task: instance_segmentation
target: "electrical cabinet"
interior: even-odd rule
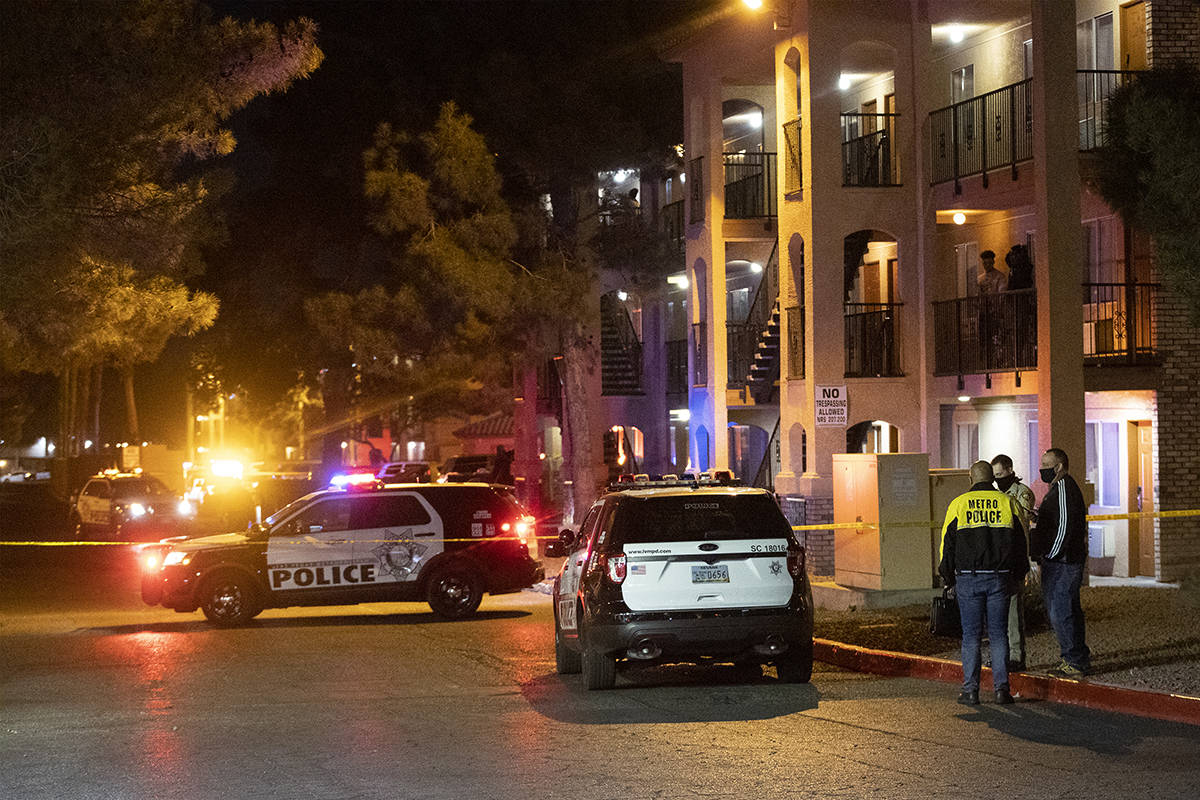
[[[929,458],[927,453],[884,453],[880,454],[833,454],[834,523],[875,523],[878,527],[840,528],[835,530],[835,581],[842,586],[884,591],[926,589],[932,586],[931,559]]]

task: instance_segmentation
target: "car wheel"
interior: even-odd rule
[[[568,648],[563,641],[561,632],[556,623],[555,630],[555,654],[556,670],[558,674],[576,674],[580,672],[582,667],[580,654]]]
[[[431,577],[427,589],[427,601],[433,612],[441,617],[453,620],[466,618],[474,614],[480,605],[483,593],[480,580],[470,568],[451,565],[440,569]]]
[[[585,648],[582,653],[581,664],[585,687],[589,690],[606,690],[614,687],[616,675],[616,661],[615,657],[591,648]]]
[[[786,654],[775,661],[778,676],[780,681],[788,683],[808,683],[811,678],[813,663],[813,654],[811,638],[806,647],[802,646]]]
[[[239,625],[247,621],[259,613],[255,591],[247,578],[234,574],[220,574],[206,581],[201,592],[201,607],[208,620],[217,626],[226,627]]]

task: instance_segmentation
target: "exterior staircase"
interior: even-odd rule
[[[601,368],[602,396],[643,395],[642,378],[642,347],[627,310],[613,292],[601,297]]]
[[[771,402],[776,383],[780,376],[780,365],[781,351],[780,338],[781,334],[779,301],[776,299],[756,344],[756,348],[745,383],[746,387],[756,404],[763,404]]]

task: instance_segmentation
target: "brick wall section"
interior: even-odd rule
[[[797,536],[805,547],[807,570],[810,575],[817,577],[832,577],[834,573],[834,532],[830,530],[798,531]],[[833,521],[833,499],[816,497],[801,498],[784,496],[780,498],[782,508],[790,523],[794,525],[815,524]]]
[[[1151,0],[1147,5],[1147,52],[1149,64],[1155,66],[1184,63],[1200,68],[1200,11],[1200,0]]]
[[[1178,297],[1163,290],[1159,295],[1154,311],[1158,346],[1163,358],[1156,403],[1154,464],[1157,507],[1161,510],[1200,509],[1200,411],[1200,331],[1192,322],[1187,309]],[[1147,44],[1150,66],[1184,63],[1200,68],[1200,0],[1150,0],[1147,11]],[[1156,575],[1159,580],[1172,581],[1190,574],[1200,574],[1200,518],[1157,519],[1156,554]]]

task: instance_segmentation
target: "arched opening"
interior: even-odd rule
[[[873,230],[860,230],[846,236],[844,240],[844,297],[845,307],[846,377],[891,377],[903,375],[900,361],[899,320],[900,301],[898,278],[898,244],[889,233]]]
[[[790,267],[795,295],[795,303],[789,303],[785,309],[787,337],[787,374],[789,378],[805,378],[805,241],[799,233],[790,235],[787,243],[788,263]]]
[[[729,464],[731,472],[746,485],[762,488],[769,488],[773,486],[774,475],[779,472],[778,455],[770,446],[770,437],[767,431],[756,425],[730,424],[728,431]]]
[[[785,88],[785,105],[781,111],[786,115],[782,125],[784,140],[782,150],[785,167],[784,174],[784,193],[790,195],[798,193],[802,190],[803,184],[801,125],[802,125],[801,67],[799,50],[793,47],[785,54],[784,63],[787,68],[784,72]]]
[[[896,102],[895,77],[896,51],[890,46],[881,42],[859,41],[844,47],[841,52],[838,89],[840,93],[842,111],[840,119],[842,132],[843,186],[897,186],[901,184],[900,164],[895,143],[898,112]]]
[[[768,152],[774,145],[774,116],[768,117],[761,103],[745,98],[732,98],[722,102],[723,163],[725,203],[725,217],[731,219],[752,219],[776,216],[774,152]]]
[[[803,424],[795,423],[789,428],[789,449],[793,471],[801,474],[807,471],[807,437]]]
[[[847,429],[846,436],[846,453],[891,453],[900,452],[900,436],[898,427],[882,420],[868,420],[854,425]]]
[[[701,425],[696,430],[696,449],[694,461],[692,463],[692,467],[699,471],[707,471],[710,467],[710,436],[705,426]]]
[[[764,112],[762,105],[754,101],[742,98],[735,98],[722,102],[723,153],[760,153],[765,149]]]

